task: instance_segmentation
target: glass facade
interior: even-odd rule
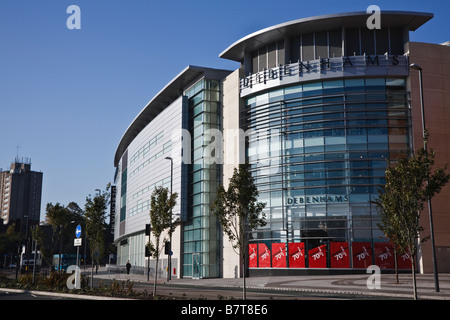
[[[298,84],[247,97],[242,117],[246,125],[248,140],[247,155],[259,193],[259,201],[266,202],[267,225],[253,232],[250,237],[250,268],[270,267],[307,268],[364,268],[374,263],[388,268],[387,261],[377,261],[386,253],[391,261],[390,248],[377,226],[379,220],[375,207],[369,202],[377,197],[378,188],[384,184],[384,174],[388,159],[396,158],[406,153],[410,145],[409,134],[410,130],[409,99],[404,78],[347,78]]]
[[[216,277],[220,275],[219,264],[219,236],[217,218],[210,213],[210,206],[215,199],[216,191],[221,181],[221,169],[220,164],[209,164],[204,160],[205,147],[211,143],[205,134],[209,130],[215,129],[220,130],[221,125],[220,100],[220,82],[214,80],[202,79],[185,91],[189,104],[189,125],[191,137],[191,162],[189,172],[188,211],[187,220],[184,224],[183,231],[183,276],[196,278],[211,277]]]
[[[140,234],[131,235],[124,241],[123,241],[117,246],[118,250],[118,259],[117,263],[120,265],[124,265],[127,263],[128,259],[132,265],[136,267],[137,266],[141,267],[145,266],[145,248],[143,245],[145,242],[145,233],[138,233]]]

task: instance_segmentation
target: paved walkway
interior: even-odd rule
[[[412,299],[413,294],[412,283],[412,276],[409,274],[399,274],[399,284],[396,284],[395,274],[383,274],[379,275],[379,284],[375,281],[369,281],[374,277],[370,274],[356,274],[354,275],[318,275],[284,276],[250,277],[246,279],[247,288],[251,289],[268,290],[290,293],[295,292],[305,292],[335,294],[343,294],[360,295],[362,299],[367,295],[379,297],[391,297],[403,299]],[[432,274],[417,274],[417,290],[419,299],[443,300],[450,300],[450,274],[439,274],[439,280],[440,292],[435,292],[434,277]],[[165,278],[158,278],[159,285],[181,286],[185,288],[191,286],[194,288],[242,288],[243,280],[238,278],[225,278],[199,279],[183,278],[181,279],[173,278],[168,284]],[[147,280],[147,275],[141,274],[112,273],[107,271],[104,267],[99,269],[98,274],[93,273],[95,278],[112,279],[121,281],[126,280],[137,282],[153,284],[153,279]],[[372,289],[368,288],[377,284],[379,285]],[[85,273],[90,274],[88,268]]]
[[[388,296],[405,299],[411,299],[413,295],[412,282],[412,276],[409,274],[399,274],[399,284],[396,284],[395,274],[383,274],[379,275],[379,283],[374,280],[369,282],[369,286],[374,287],[374,285],[379,284],[376,288],[370,289],[367,284],[369,278],[372,274],[358,274],[356,275],[317,275],[287,276],[251,277],[246,279],[247,288],[254,288],[264,290],[297,291],[324,293],[349,294],[358,295],[368,295],[384,297]],[[417,274],[417,290],[419,299],[450,300],[450,274],[439,274],[439,282],[440,292],[435,292],[434,277],[432,274]],[[235,287],[237,288],[242,287],[242,279],[234,278],[193,279],[187,278],[179,279],[173,278],[168,284],[198,287],[222,287],[226,288]],[[110,273],[101,268],[95,277],[122,280],[130,280],[136,282],[147,282],[147,275],[139,274]],[[159,279],[158,282],[162,284],[166,283],[165,279]],[[154,283],[151,277],[149,283]]]

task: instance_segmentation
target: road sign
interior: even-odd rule
[[[82,240],[81,238],[77,238],[75,239],[74,240],[74,246],[81,246],[82,244]]]
[[[81,237],[81,225],[77,225],[75,232],[76,237],[79,238]]]

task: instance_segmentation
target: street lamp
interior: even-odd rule
[[[433,225],[432,210],[431,200],[428,196],[428,205],[430,228],[430,233],[432,249],[432,257],[433,267],[435,286],[435,291],[439,293],[439,284],[437,266],[435,246],[434,235],[434,229]],[[420,93],[421,103],[422,125],[422,130],[424,142],[424,150],[427,151],[427,143],[425,140],[425,136],[426,128],[425,121],[424,100],[423,91],[422,72],[422,68],[419,64],[412,63],[409,68],[419,71],[419,77]],[[426,185],[428,186],[429,182],[429,177],[427,177]]]
[[[171,170],[170,195],[172,198],[172,194],[173,176],[173,159],[170,157],[165,157],[166,160],[170,160],[171,164]],[[170,251],[172,251],[172,226],[172,210],[171,208],[170,217],[170,232],[169,237],[170,247]],[[171,252],[169,252],[168,261],[168,268],[167,281],[170,281],[171,279]]]
[[[24,218],[26,218],[26,222],[25,239],[25,247],[26,263],[26,267],[25,265],[24,270],[27,274],[28,273],[29,265],[29,258],[28,251],[29,247],[28,242],[28,225],[29,217],[28,215],[24,215]],[[22,266],[21,267],[22,269]]]

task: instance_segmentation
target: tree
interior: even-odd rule
[[[17,252],[17,246],[19,245],[23,235],[19,232],[15,232],[16,226],[16,222],[12,222],[8,227],[5,233],[4,234],[0,234],[0,256],[3,258],[4,254],[8,254],[12,257],[14,257],[14,253]],[[3,267],[6,268],[6,265]]]
[[[79,207],[77,203],[73,202],[70,202],[66,207],[66,208],[68,211],[72,220],[71,221],[72,224],[76,224],[84,223],[83,210]]]
[[[92,198],[90,194],[86,199],[85,209],[84,213],[85,217],[86,238],[89,239],[89,246],[91,254],[92,268],[91,274],[93,272],[94,263],[98,266],[101,258],[104,254],[105,242],[105,235],[104,231],[106,227],[105,223],[108,204],[109,204],[109,191],[110,184],[108,184],[105,191]]]
[[[52,261],[52,252],[44,245],[45,243],[45,233],[42,228],[38,225],[36,225],[36,226],[32,231],[32,237],[36,242],[39,248],[39,250],[43,259],[47,264],[47,265],[51,265]]]
[[[429,237],[420,237],[423,230],[420,223],[420,213],[424,208],[424,203],[428,201],[442,189],[449,181],[450,175],[446,173],[447,165],[443,168],[435,168],[433,172],[435,154],[433,150],[428,151],[426,147],[429,134],[425,134],[425,147],[420,149],[409,157],[399,159],[396,163],[390,164],[387,169],[385,175],[386,182],[380,193],[378,198],[375,202],[382,219],[381,223],[379,227],[391,241],[402,252],[408,252],[412,263],[413,289],[413,293],[414,299],[417,299],[417,294],[415,268],[418,243],[426,241]]]
[[[217,216],[224,233],[228,236],[229,240],[232,244],[233,250],[239,255],[242,264],[243,278],[243,299],[246,300],[246,270],[245,265],[247,254],[247,240],[246,233],[258,228],[266,225],[265,216],[262,212],[266,205],[265,203],[257,202],[258,191],[254,183],[254,180],[249,171],[249,164],[240,164],[238,169],[235,168],[227,190],[221,185],[217,190],[217,197],[210,210]]]
[[[55,247],[59,242],[59,248],[58,252],[59,256],[58,263],[58,269],[61,273],[61,256],[63,248],[63,244],[64,240],[67,236],[69,231],[69,225],[71,224],[72,218],[69,213],[70,213],[65,206],[58,203],[54,205],[51,203],[47,203],[46,210],[46,218],[45,222],[49,225],[51,225],[53,231],[52,236],[52,247],[50,255],[51,257],[55,249]]]
[[[176,200],[179,194],[175,193],[170,194],[167,188],[160,186],[153,191],[151,197],[150,220],[151,230],[151,234],[154,238],[153,242],[151,238],[147,245],[152,256],[156,261],[153,296],[156,296],[157,279],[159,258],[163,248],[163,245],[168,242],[169,239],[179,221],[178,219],[174,221],[172,219],[172,210],[176,204]],[[162,234],[166,232],[165,236]]]
[[[389,208],[386,208],[386,210],[378,210],[382,222],[377,224],[378,227],[389,240],[393,244],[394,260],[394,264],[396,279],[396,283],[399,284],[398,271],[397,257],[398,253],[398,247],[404,247],[399,245],[401,240],[397,235],[397,231],[400,226],[398,225],[397,216],[393,213],[389,211]],[[380,198],[378,199],[371,202],[378,205]]]
[[[68,243],[64,241],[67,239],[71,239],[71,235],[73,235],[74,229],[74,224],[83,222],[82,211],[75,202],[71,202],[66,206],[57,203],[54,205],[51,203],[47,203],[45,221],[44,225],[51,226],[52,232],[51,246],[49,248],[44,244],[45,240],[45,235],[43,231],[40,227],[36,229],[36,232],[33,232],[33,238],[36,239],[40,248],[41,254],[46,262],[52,264],[53,254],[56,250],[58,245],[59,261],[58,268],[61,272],[61,255],[63,252],[67,253],[71,251],[73,247],[72,242]],[[64,247],[64,242],[67,245]]]

